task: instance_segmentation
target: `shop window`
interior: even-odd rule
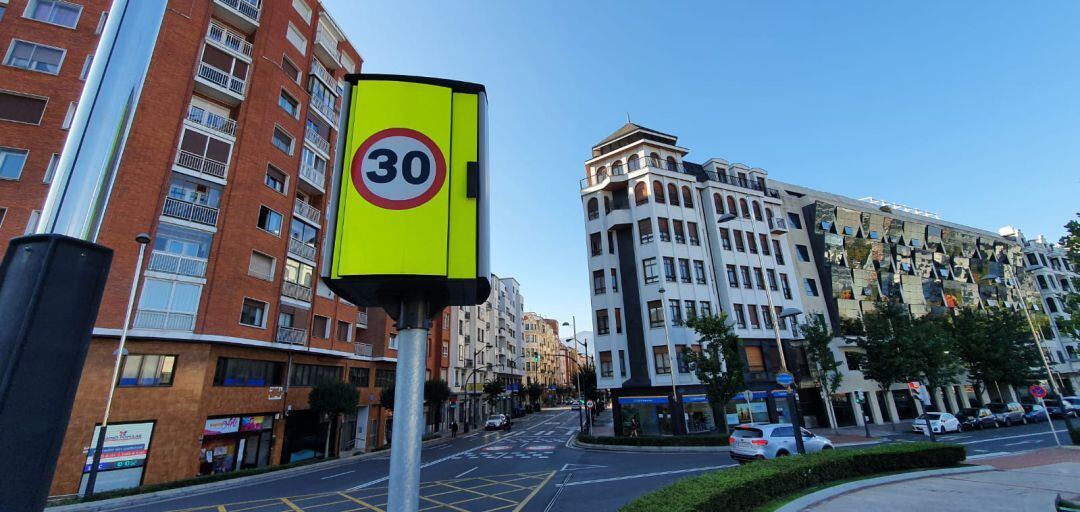
[[[130,354],[122,358],[118,387],[167,386],[172,385],[175,368],[176,356],[168,355],[144,355]]]

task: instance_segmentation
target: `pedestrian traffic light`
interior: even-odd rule
[[[539,361],[539,357],[538,352],[534,351],[533,356],[534,363],[536,363]]]

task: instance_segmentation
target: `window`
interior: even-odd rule
[[[780,273],[780,280],[781,286],[783,293],[784,298],[788,300],[792,300],[792,293],[788,279],[787,275],[783,273]]]
[[[38,224],[40,220],[41,210],[32,210],[28,218],[27,224],[24,230],[23,234],[26,235],[33,234],[36,229]]]
[[[284,369],[284,363],[273,361],[268,361],[220,357],[217,361],[214,382],[214,386],[242,386],[259,387],[278,386],[282,385]]]
[[[289,386],[306,387],[312,387],[327,382],[340,381],[342,372],[341,367],[320,365],[304,364],[297,363],[292,366],[292,373],[289,380]]]
[[[743,234],[742,230],[733,230],[734,237],[736,250],[739,252],[745,252],[745,248]]]
[[[643,276],[646,284],[650,284],[658,282],[659,278],[657,274],[656,263],[656,258],[654,257],[642,259]]]
[[[310,23],[312,14],[312,9],[302,0],[293,0],[292,3],[294,9],[301,17],[306,22]]]
[[[61,125],[61,129],[66,130],[70,129],[76,110],[77,106],[77,102],[70,102],[69,106]]]
[[[599,201],[594,197],[587,200],[587,216],[589,220],[597,219],[599,217],[598,208]]]
[[[719,228],[719,235],[723,249],[730,251],[732,247],[728,228]]]
[[[766,273],[769,284],[769,288],[774,291],[778,290],[778,285],[775,271],[772,269],[766,269]]]
[[[724,213],[724,209],[723,198],[719,193],[714,193],[713,196],[715,214],[719,215]]]
[[[130,354],[123,357],[119,379],[117,385],[121,387],[168,386],[172,384],[175,367],[176,356],[168,355],[142,355]]]
[[[0,147],[0,179],[11,180],[19,180],[28,154],[28,150]]]
[[[4,63],[9,66],[55,75],[59,73],[65,54],[65,50],[30,42],[13,39]]]
[[[328,317],[318,315],[314,315],[312,323],[312,336],[317,338],[324,339],[329,338],[329,325],[330,321]]]
[[[674,325],[683,325],[683,320],[682,313],[680,303],[678,299],[669,299],[669,306],[671,318],[671,323]]]
[[[249,264],[248,274],[255,277],[269,281],[273,280],[274,275],[275,259],[272,257],[256,251],[252,251]]]
[[[0,120],[31,124],[40,124],[44,112],[48,101],[47,98],[30,97],[6,92],[0,92]]]
[[[666,280],[670,282],[675,282],[677,278],[676,274],[674,258],[670,257],[664,257],[663,260],[664,268],[664,272]]]
[[[47,165],[43,178],[43,183],[50,184],[53,179],[58,164],[59,154],[53,153],[50,158],[49,162]]]
[[[103,11],[99,18],[99,23],[98,23],[94,33],[96,35],[100,35],[102,32],[108,16],[108,11]]]
[[[602,243],[602,239],[600,233],[591,233],[590,236],[590,244],[591,256],[597,256],[602,254],[603,250]]]
[[[647,301],[647,307],[649,319],[650,328],[662,327],[664,324],[662,305],[661,301],[657,300]]]
[[[673,206],[680,206],[679,195],[679,191],[675,184],[668,184],[668,191],[669,203]]]
[[[240,318],[240,323],[244,325],[262,328],[265,328],[265,320],[267,308],[267,304],[263,302],[251,299],[245,298],[243,302]]]
[[[748,266],[741,266],[740,268],[742,276],[743,287],[747,289],[752,289],[753,285],[751,278],[750,269]]]
[[[609,334],[609,320],[608,313],[607,309],[596,310],[596,326],[598,335],[605,335]]]
[[[741,198],[739,201],[740,208],[742,217],[749,219],[750,217],[750,213],[748,204],[745,198]]]
[[[614,313],[616,329],[616,333],[622,333],[622,317],[620,308],[615,308]]]
[[[601,377],[604,378],[610,378],[614,376],[612,361],[612,356],[611,351],[601,351],[599,354]]]
[[[610,272],[611,284],[611,288],[613,293],[617,293],[619,290],[618,286],[617,269],[611,267]]]
[[[727,208],[727,213],[734,215],[738,215],[738,210],[736,205],[736,201],[733,195],[726,198]]]
[[[625,354],[625,350],[618,350],[619,357],[620,371],[620,376],[625,377],[627,373],[626,371]]]
[[[144,281],[135,322],[135,326],[158,329],[179,330],[192,330],[201,292],[201,285],[146,277]]]
[[[712,316],[711,303],[707,301],[700,301],[700,307],[701,315],[707,317]]]
[[[684,300],[684,306],[686,313],[686,319],[688,320],[696,318],[697,314],[696,307],[696,302],[692,300]]]
[[[607,237],[608,239],[608,254],[614,254],[616,245],[614,235],[614,231],[608,231]]]
[[[28,4],[24,13],[24,17],[47,23],[74,29],[80,17],[82,9],[80,5],[59,0],[31,0]]]
[[[744,346],[744,352],[747,362],[747,369],[751,372],[764,372],[765,369],[763,353],[761,347],[757,346]]]
[[[752,207],[754,219],[758,221],[763,221],[762,212],[760,205],[757,201],[752,201]]]
[[[679,264],[679,270],[680,278],[682,282],[688,283],[692,282],[690,271],[690,262],[688,259],[680,258],[678,262]]]
[[[767,305],[762,305],[761,308],[762,313],[762,318],[766,329],[773,329],[773,322],[772,315]]]
[[[761,326],[758,314],[758,310],[756,306],[752,305],[747,305],[749,320],[751,328],[755,329],[759,329]]]
[[[92,65],[94,54],[88,54],[84,61],[84,65],[80,73],[79,79],[84,81],[87,79],[90,69]]]
[[[764,234],[759,234],[761,251],[763,255],[769,256],[771,251],[769,245],[767,236]]]
[[[802,225],[800,215],[794,212],[789,212],[787,215],[790,223],[794,229],[802,229]]]
[[[272,143],[275,147],[289,155],[293,155],[294,143],[294,138],[284,130],[277,126],[275,126],[272,138]]]
[[[292,117],[298,119],[300,113],[299,102],[284,90],[280,91],[278,105]]]
[[[747,243],[749,250],[749,252],[753,254],[757,254],[758,250],[756,241],[753,233],[749,232],[746,232]]]
[[[647,190],[648,188],[645,182],[642,181],[637,183],[634,188],[634,193],[636,204],[640,205],[648,203],[648,197]],[[635,162],[638,160],[635,159],[630,162]]]
[[[735,316],[736,323],[737,327],[742,328],[746,328],[746,321],[744,309],[742,304],[733,304],[733,309]]]
[[[375,387],[380,388],[388,387],[394,385],[396,374],[394,370],[384,369],[376,369],[375,383]]]
[[[353,385],[362,388],[368,387],[370,383],[370,368],[349,368],[348,373],[348,382]]]
[[[811,262],[809,251],[806,245],[796,245],[796,250],[798,257],[799,261],[806,262]]]
[[[694,260],[694,269],[695,279],[698,284],[706,284],[704,261],[700,260]]]
[[[282,57],[281,68],[286,75],[294,82],[299,84],[301,81],[301,73],[298,67],[284,55]]]
[[[671,372],[669,356],[667,347],[661,346],[653,346],[653,355],[656,374],[670,374]]]
[[[700,245],[700,243],[697,224],[694,222],[688,222],[687,225],[688,232],[690,244],[695,246]]]
[[[726,267],[726,271],[729,284],[729,287],[736,288],[739,286],[738,279],[737,271],[735,265],[728,264]]]
[[[819,296],[818,289],[815,280],[810,278],[805,278],[805,288],[808,296],[812,296],[815,297]]]
[[[682,187],[683,201],[683,205],[688,208],[694,208],[693,200],[691,191],[689,187],[684,186]]]
[[[349,322],[342,321],[338,321],[336,327],[335,337],[336,341],[345,342],[349,342],[350,340],[351,326]]]
[[[306,54],[307,40],[296,27],[290,22],[287,28],[286,39],[302,54]]]
[[[2,21],[4,13],[5,13],[6,9],[6,4],[2,4],[1,6],[0,4],[0,21]]]
[[[281,236],[282,219],[282,215],[271,209],[261,205],[257,224],[259,228],[263,230],[278,236]]]
[[[593,280],[594,294],[602,294],[606,293],[605,280],[604,270],[597,270],[592,273]]]
[[[664,188],[660,181],[653,181],[653,194],[655,202],[660,203],[665,203],[665,199]]]
[[[650,218],[638,220],[637,225],[639,233],[639,239],[641,244],[647,244],[653,241],[652,223]]]
[[[685,236],[683,226],[683,222],[680,220],[673,220],[674,237],[675,243],[685,244]]]
[[[270,188],[280,193],[284,194],[285,192],[287,180],[287,175],[273,166],[272,165],[268,165],[264,179],[264,183]]]
[[[775,256],[776,261],[778,265],[784,265],[785,261],[779,240],[772,240]]]
[[[663,217],[658,217],[658,221],[659,235],[660,241],[665,242],[670,241],[670,232],[668,219]]]

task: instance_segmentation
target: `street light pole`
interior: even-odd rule
[[[582,369],[579,361],[575,360],[574,362],[578,370],[576,378],[577,382],[579,407],[579,430],[587,425],[590,432],[592,424],[591,414],[584,414],[585,404],[583,389],[581,385],[581,375]],[[576,316],[572,314],[572,324],[570,325],[573,331],[572,338],[575,343],[575,350],[580,342],[577,337],[576,322]],[[584,344],[586,361],[588,361],[588,346],[586,340]],[[569,325],[565,322],[563,322],[564,327]],[[582,421],[582,416],[586,417],[585,421]],[[567,358],[569,361],[569,354],[567,351]]]
[[[672,427],[676,434],[680,433],[686,433],[687,429],[684,420],[682,416],[680,400],[677,389],[676,373],[678,370],[674,347],[671,343],[666,312],[667,302],[665,288],[661,287],[659,291],[661,298],[661,311],[664,317],[663,328],[664,326],[665,344],[668,351],[669,367],[669,373],[671,382],[672,394],[672,403],[670,412],[672,419]],[[678,413],[678,424],[681,428],[676,427],[676,413]]]

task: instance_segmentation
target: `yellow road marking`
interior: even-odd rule
[[[348,495],[342,492],[337,493],[346,498],[371,510],[379,512],[386,512],[381,509],[364,501],[354,497]]]
[[[459,487],[451,484],[443,483],[445,486],[462,491],[469,492],[478,495],[478,497],[491,497],[496,499],[513,503],[517,503],[515,501],[485,493],[468,488]]]
[[[226,512],[226,509],[224,505],[218,505],[217,508],[218,512]]]
[[[513,512],[520,512],[531,499],[533,499],[538,492],[549,482],[554,475],[555,475],[556,471],[551,471],[543,481],[539,485],[535,487],[529,495],[525,497],[525,499],[519,503],[517,507],[513,509]]]
[[[287,506],[291,509],[296,512],[303,512],[303,509],[302,509],[298,507],[294,504],[287,498],[280,498],[281,502]]]
[[[445,507],[449,508],[458,512],[470,512],[469,510],[463,509],[452,504],[443,502],[421,495],[419,498],[436,504]]]

